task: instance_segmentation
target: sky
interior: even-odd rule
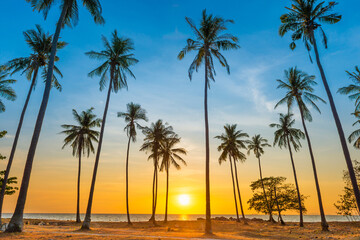
[[[178,171],[172,168],[170,174],[169,213],[200,214],[205,213],[205,153],[203,99],[204,77],[203,68],[189,80],[187,70],[194,56],[190,54],[182,61],[177,60],[177,55],[192,33],[185,20],[186,15],[198,23],[203,9],[216,15],[235,20],[234,24],[229,25],[229,32],[238,37],[241,49],[224,53],[232,70],[230,75],[216,63],[216,82],[211,84],[208,98],[210,128],[211,206],[213,214],[235,214],[230,171],[228,163],[219,165],[217,148],[219,141],[213,137],[222,133],[224,124],[237,124],[238,128],[251,135],[260,134],[273,143],[273,129],[269,128],[270,124],[278,121],[278,113],[285,112],[285,108],[273,109],[285,92],[276,89],[276,79],[283,79],[285,69],[296,66],[307,73],[315,75],[319,83],[314,92],[327,101],[316,65],[310,62],[307,52],[300,41],[295,51],[289,50],[290,36],[280,37],[278,31],[281,16],[290,4],[289,0],[274,1],[258,0],[254,1],[176,0],[140,0],[128,1],[102,0],[105,25],[96,25],[87,11],[81,5],[78,25],[72,28],[65,28],[61,33],[61,40],[70,43],[57,53],[61,60],[56,64],[65,76],[60,80],[63,87],[62,92],[52,90],[35,157],[25,212],[30,213],[74,213],[76,208],[77,159],[71,155],[71,148],[62,149],[63,139],[61,124],[73,124],[72,109],[79,111],[94,107],[98,118],[102,116],[107,91],[99,91],[99,78],[90,78],[86,75],[100,63],[88,58],[84,53],[91,50],[99,51],[103,49],[101,35],[110,38],[112,31],[117,30],[119,35],[131,38],[135,45],[135,55],[139,62],[132,70],[137,78],[128,80],[128,92],[124,89],[111,97],[93,204],[93,213],[125,213],[125,163],[127,140],[124,120],[117,117],[117,112],[126,110],[126,104],[130,102],[138,103],[147,110],[149,121],[145,126],[159,119],[169,123],[182,138],[179,146],[188,149],[187,165]],[[347,136],[355,129],[352,124],[355,120],[350,114],[354,109],[354,104],[345,96],[336,94],[337,89],[351,83],[344,70],[353,70],[360,62],[360,15],[352,10],[360,7],[360,2],[356,0],[340,1],[335,10],[344,16],[338,24],[323,27],[329,37],[328,49],[320,48],[321,59]],[[323,114],[313,113],[314,121],[307,125],[311,137],[326,214],[336,214],[335,203],[344,186],[342,175],[346,167],[329,104],[318,104]],[[53,34],[60,12],[58,6],[52,8],[47,19],[43,19],[42,14],[32,11],[31,6],[23,0],[14,0],[2,2],[2,9],[6,9],[0,16],[2,35],[0,39],[0,64],[18,57],[27,56],[31,53],[24,41],[22,32],[39,24],[47,31]],[[147,154],[139,151],[144,136],[139,132],[138,141],[131,145],[130,160],[130,213],[151,213],[152,164],[147,159]],[[29,84],[24,76],[17,74],[12,77],[18,80],[14,87],[18,97],[15,102],[5,102],[7,110],[0,115],[1,130],[8,130],[6,138],[1,139],[0,152],[8,157]],[[13,165],[10,176],[21,178],[36,118],[42,97],[44,85],[40,80],[30,100]],[[313,174],[308,150],[304,141],[303,148],[294,156],[301,193],[309,197],[305,202],[309,214],[319,214]],[[288,150],[274,147],[265,150],[262,160],[263,176],[286,176],[288,184],[294,182]],[[249,210],[246,203],[252,194],[249,185],[259,177],[257,161],[251,154],[244,163],[238,166],[240,188],[246,213],[257,213]],[[89,191],[92,171],[95,157],[83,158],[81,185],[81,212],[85,212]],[[160,173],[158,213],[163,213],[165,209],[165,173]],[[17,198],[16,194],[5,198],[4,211],[9,213],[14,210]],[[176,201],[182,193],[190,196],[190,205],[183,206]],[[357,160],[360,153],[349,144],[352,158]],[[295,111],[296,127],[301,128],[299,113]],[[0,162],[0,169],[5,169],[7,161]]]

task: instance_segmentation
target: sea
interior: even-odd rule
[[[55,220],[70,221],[75,220],[75,214],[63,213],[25,213],[24,216],[25,219],[32,219]],[[126,222],[127,220],[126,214],[92,214],[91,219],[95,222]],[[196,220],[200,218],[205,218],[205,215],[197,214],[168,214],[168,220],[179,220],[181,221]],[[354,216],[351,218],[345,216],[337,215],[327,215],[326,217],[327,221],[332,222],[339,222],[360,221],[360,216]],[[151,215],[149,214],[131,214],[131,221],[136,222],[148,221]],[[319,215],[304,215],[304,222],[320,222],[321,220]],[[299,222],[299,215],[282,215],[285,222]],[[246,215],[246,218],[251,219],[259,219],[268,220],[268,216],[264,215]],[[224,215],[214,214],[211,218],[222,217],[231,218],[236,218],[236,215]],[[156,219],[160,221],[164,219],[164,214],[157,214]],[[10,213],[4,213],[2,218],[11,218],[12,214]],[[81,219],[84,219],[84,214],[81,214]],[[274,219],[276,220],[278,216],[274,215]]]

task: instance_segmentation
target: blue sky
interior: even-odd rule
[[[123,184],[124,151],[126,143],[126,137],[123,131],[124,123],[116,117],[116,112],[125,110],[126,103],[133,101],[146,108],[151,122],[160,118],[172,125],[183,139],[183,146],[189,150],[188,160],[189,166],[173,176],[183,180],[174,191],[182,191],[189,186],[198,186],[199,191],[203,191],[204,142],[203,123],[203,72],[195,73],[192,83],[188,80],[187,69],[194,55],[190,54],[182,61],[177,61],[177,56],[191,32],[184,18],[188,16],[198,22],[204,7],[210,13],[234,20],[235,24],[229,26],[229,32],[239,37],[240,50],[224,53],[231,67],[231,76],[216,64],[217,75],[209,94],[209,102],[212,172],[214,179],[225,179],[227,187],[215,181],[212,187],[214,198],[220,198],[220,193],[227,193],[231,202],[231,186],[227,166],[218,167],[216,147],[218,143],[213,137],[221,133],[223,124],[236,122],[240,128],[251,135],[260,133],[273,142],[273,132],[267,125],[277,121],[277,111],[272,109],[284,92],[276,89],[276,79],[283,78],[283,70],[293,66],[319,77],[316,65],[310,63],[307,52],[300,41],[295,51],[289,50],[290,36],[282,38],[277,33],[280,15],[286,12],[285,6],[289,6],[289,0],[273,1],[208,1],[142,0],[126,1],[102,0],[103,14],[106,21],[104,26],[95,25],[87,12],[81,6],[79,24],[73,28],[64,28],[60,39],[70,44],[57,53],[61,60],[57,64],[65,77],[61,80],[63,92],[52,91],[36,156],[29,195],[29,212],[55,211],[53,207],[56,200],[48,195],[48,206],[36,204],[36,192],[55,191],[59,184],[59,179],[63,179],[61,187],[64,196],[75,197],[72,189],[76,173],[76,162],[72,157],[69,149],[62,150],[61,124],[72,123],[71,109],[83,110],[93,106],[97,115],[102,116],[106,92],[99,92],[98,78],[87,78],[87,73],[100,64],[84,55],[85,51],[102,49],[101,35],[109,37],[113,30],[117,29],[120,35],[132,38],[135,44],[135,55],[140,61],[133,69],[136,80],[128,79],[129,91],[122,90],[116,95],[112,95],[102,154],[98,188],[107,191],[106,184]],[[360,8],[360,1],[348,0],[340,3],[335,9],[344,16],[338,24],[324,27],[329,39],[329,50],[320,49],[321,59],[347,135],[354,129],[351,125],[354,120],[350,115],[355,105],[344,96],[336,94],[337,89],[349,83],[345,70],[353,70],[354,66],[360,64],[360,15],[352,10]],[[327,105],[319,104],[323,115],[314,113],[314,121],[309,127],[313,141],[320,179],[325,196],[325,210],[335,214],[333,205],[342,187],[342,171],[345,165],[332,116]],[[23,0],[13,0],[2,3],[2,8],[7,10],[0,15],[3,36],[0,40],[0,64],[17,57],[26,56],[30,53],[21,33],[39,24],[52,34],[59,14],[58,6],[52,8],[46,21]],[[15,102],[6,102],[7,111],[0,116],[1,127],[9,132],[8,137],[1,142],[0,152],[8,154],[28,87],[28,83],[23,76],[14,75],[18,81],[15,86],[18,97]],[[39,81],[29,106],[12,174],[20,177],[43,90],[43,84]],[[317,213],[315,191],[308,152],[304,141],[304,148],[297,156],[299,179],[305,194],[310,196],[309,205],[310,213]],[[287,152],[273,148],[268,150],[263,160],[264,175],[279,175],[288,177],[289,182],[293,181]],[[145,154],[137,152],[142,140],[142,135],[133,147],[134,164],[138,168],[149,168],[147,172],[134,181],[135,186],[142,185],[151,178],[151,170]],[[251,155],[244,165],[242,174],[245,198],[251,195],[249,188],[250,182],[257,179],[258,173],[255,159]],[[87,196],[88,184],[92,167],[92,158],[84,164],[84,200]],[[124,206],[111,210],[102,208],[100,203],[106,200],[99,197],[95,212],[123,212]],[[327,100],[326,96],[319,78],[319,83],[315,93]],[[73,202],[69,200],[58,212],[72,211]],[[215,203],[214,211],[220,213],[233,211]],[[15,201],[15,195],[5,206],[7,211],[12,211]],[[353,159],[360,153],[350,147]],[[142,196],[149,196],[150,185],[145,193],[136,193]],[[147,211],[139,207],[139,212]],[[124,198],[120,193],[118,199]],[[301,127],[299,120],[296,126]],[[1,168],[6,167],[3,161]]]

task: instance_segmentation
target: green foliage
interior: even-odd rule
[[[16,97],[16,94],[12,87],[10,85],[16,82],[16,80],[12,79],[7,79],[9,75],[8,70],[9,69],[5,66],[0,66],[0,109],[0,113],[5,111],[6,109],[4,104],[1,99],[2,98],[7,99],[5,100],[15,101]]]
[[[346,87],[343,87],[338,90],[338,93],[346,95],[348,95],[349,99],[354,100],[355,100],[355,112],[358,112],[360,109],[360,70],[358,66],[355,66],[355,71],[353,72],[346,71],[346,72],[351,80],[352,80],[354,84],[351,84]]]
[[[286,177],[267,177],[262,179],[263,181],[269,206],[273,212],[277,212],[276,199],[279,205],[280,212],[284,212],[288,210],[294,210],[299,211],[298,205],[299,206],[296,188],[295,188],[293,184],[285,184]],[[261,180],[253,181],[250,186],[253,192],[252,198],[248,200],[249,208],[261,213],[268,214],[269,212],[268,207],[263,194]],[[304,201],[307,197],[301,194],[301,200],[303,209],[303,213],[307,211],[304,205]],[[275,197],[274,190],[276,190],[276,194],[277,200]]]
[[[297,104],[303,113],[305,120],[312,121],[312,116],[310,111],[307,105],[308,104],[320,113],[322,113],[315,102],[320,101],[326,103],[323,99],[313,94],[314,90],[313,86],[317,85],[314,75],[309,75],[302,71],[297,69],[297,67],[293,67],[288,70],[284,70],[285,76],[285,80],[277,80],[278,84],[277,88],[286,90],[286,95],[275,105],[275,109],[276,108],[281,105],[286,104],[290,113],[295,104]]]
[[[7,131],[3,130],[5,131],[0,131],[0,139],[4,137],[7,133]],[[7,158],[0,153],[0,160],[3,160]]]
[[[225,67],[228,73],[230,73],[230,68],[225,57],[221,53],[221,51],[226,51],[239,48],[241,47],[237,44],[238,38],[230,34],[222,32],[227,30],[226,24],[233,23],[233,20],[226,20],[220,17],[214,16],[212,14],[208,15],[204,9],[202,13],[202,17],[199,28],[194,23],[192,19],[186,17],[186,20],[195,36],[195,40],[191,39],[187,39],[187,44],[178,55],[178,59],[182,61],[186,54],[192,51],[197,51],[195,58],[190,66],[188,72],[191,81],[194,70],[197,72],[200,66],[206,62],[205,66],[208,76],[211,80],[215,81],[216,70],[215,72],[213,57],[215,57],[223,67]],[[210,87],[210,82],[208,82],[208,87]]]
[[[65,130],[60,133],[67,135],[65,136],[63,148],[69,144],[72,148],[73,152],[71,153],[75,156],[79,156],[80,153],[87,154],[89,157],[90,152],[94,153],[94,149],[93,142],[98,142],[99,132],[92,129],[96,127],[100,127],[101,123],[101,119],[97,118],[95,114],[93,114],[93,108],[91,108],[86,111],[82,111],[80,115],[75,109],[72,110],[73,116],[78,125],[69,125],[65,124],[60,126],[65,129]]]
[[[172,165],[178,170],[182,169],[181,168],[180,163],[179,165],[178,161],[182,163],[182,164],[186,166],[187,165],[186,161],[179,155],[186,155],[187,151],[183,148],[179,148],[175,147],[176,145],[180,143],[181,138],[176,134],[172,134],[174,135],[167,136],[161,143],[160,148],[159,155],[162,159],[160,166],[160,171],[166,170]]]
[[[18,184],[17,183],[17,177],[9,177],[7,181],[5,192],[5,195],[11,195],[15,193],[18,189],[18,187],[12,185]],[[0,171],[0,190],[1,190],[3,182],[3,176],[5,175],[5,171]]]
[[[268,140],[260,136],[262,135],[259,134],[252,137],[250,141],[248,141],[248,154],[249,156],[252,150],[257,159],[258,158],[263,154],[264,154],[264,147],[272,147],[270,146],[272,145],[268,144]]]
[[[343,173],[343,179],[345,183],[343,194],[339,195],[340,199],[334,205],[337,209],[337,214],[347,216],[353,219],[354,216],[359,216],[360,214],[357,207],[356,200],[352,187],[348,171],[345,170]],[[358,161],[354,161],[353,163],[354,167],[354,171],[356,176],[356,179],[360,179],[360,162]],[[358,184],[359,186],[359,181]]]

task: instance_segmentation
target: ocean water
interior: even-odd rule
[[[45,213],[25,213],[24,216],[25,219],[32,219],[61,220],[65,221],[70,220],[75,220],[75,214],[69,214],[65,213],[63,214],[55,213],[57,214]],[[92,221],[99,222],[127,222],[126,214],[92,214]],[[168,214],[168,220],[196,220],[199,218],[205,218],[205,215],[189,214]],[[350,219],[344,216],[334,215],[327,215],[326,217],[328,222],[336,221],[341,222],[354,221],[360,221],[360,217],[356,217],[352,219]],[[131,214],[131,219],[133,222],[148,221],[151,215],[149,214]],[[320,222],[320,215],[304,215],[304,222]],[[299,216],[297,215],[283,215],[284,222],[299,222]],[[264,215],[246,215],[247,218],[251,219],[255,218],[259,219],[268,220],[268,216]],[[236,218],[236,215],[212,215],[212,218],[219,217],[224,217],[229,218],[231,217]],[[160,221],[164,219],[164,214],[157,214],[156,219]],[[12,214],[10,213],[4,213],[2,218],[11,218]],[[81,219],[84,219],[84,214],[81,214]],[[278,216],[274,215],[274,219],[276,220]]]

